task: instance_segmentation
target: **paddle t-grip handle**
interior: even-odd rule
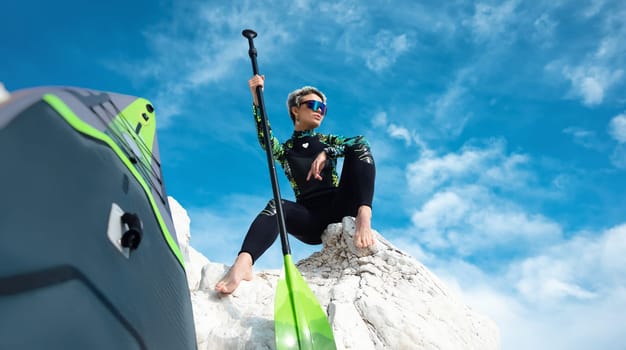
[[[257,51],[254,45],[254,43],[253,39],[257,37],[257,33],[253,30],[249,29],[246,29],[242,31],[242,35],[246,38],[248,39],[249,47],[248,53],[251,59],[252,65],[253,74],[258,76],[259,72],[259,71],[256,59],[257,53]]]

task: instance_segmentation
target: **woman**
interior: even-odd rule
[[[375,244],[371,228],[372,202],[374,189],[375,167],[368,142],[361,136],[346,138],[335,135],[319,134],[314,130],[320,126],[326,114],[326,96],[314,87],[306,86],[290,93],[287,100],[287,107],[294,126],[293,136],[282,144],[270,133],[271,146],[274,157],[281,165],[294,191],[296,202],[282,199],[286,227],[288,232],[303,242],[309,244],[322,244],[321,235],[328,224],[341,221],[344,216],[356,216],[355,247],[366,248]],[[249,280],[253,278],[252,267],[254,263],[275,241],[279,232],[274,201],[270,200],[264,210],[258,215],[249,228],[237,258],[227,274],[216,284],[215,289],[224,294],[231,294],[242,280]],[[255,75],[248,82],[253,98],[253,114],[255,119],[259,141],[264,149],[261,117],[256,94],[256,87],[264,87],[265,76]],[[345,157],[340,180],[337,175],[336,166],[338,157]]]

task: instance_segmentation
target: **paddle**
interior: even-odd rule
[[[272,185],[284,261],[285,279],[279,279],[275,299],[275,336],[277,349],[309,349],[313,350],[326,349],[336,349],[332,330],[325,313],[315,296],[293,263],[287,234],[281,198],[269,134],[269,130],[264,103],[262,87],[256,87],[257,104],[261,112],[261,121],[263,130],[264,142]],[[253,74],[258,75],[257,52],[252,40],[258,35],[254,30],[246,29],[241,33],[249,41],[249,54],[252,64]]]

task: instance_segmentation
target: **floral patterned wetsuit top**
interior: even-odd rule
[[[318,133],[314,130],[294,131],[291,138],[282,143],[274,136],[268,121],[268,126],[271,148],[274,159],[280,163],[292,187],[297,200],[305,200],[331,191],[338,187],[339,183],[337,172],[337,158],[344,156],[346,147],[355,147],[361,150],[359,158],[367,162],[373,162],[367,141],[362,136],[348,137]],[[321,173],[322,181],[313,179],[307,182],[306,177],[315,158],[323,150],[327,155],[326,165]],[[257,106],[253,106],[253,113],[256,125],[258,140],[261,146],[265,150],[261,113]]]

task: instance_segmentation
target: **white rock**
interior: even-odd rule
[[[9,99],[10,98],[10,94],[1,81],[0,84],[0,103],[1,103]]]
[[[487,350],[500,348],[499,331],[494,323],[462,303],[459,298],[451,293],[438,278],[419,262],[392,245],[375,231],[376,245],[369,249],[358,249],[353,244],[354,218],[343,218],[342,223],[330,224],[324,234],[322,250],[297,263],[297,267],[329,316],[338,349],[448,349],[452,350],[463,349]],[[222,296],[213,291],[213,287],[229,268],[225,265],[211,262],[189,246],[186,263],[194,313],[199,350],[242,349],[275,349],[273,313],[275,290],[281,270],[258,271],[252,282],[243,281],[231,296]],[[182,238],[181,245],[189,241]],[[178,217],[185,218],[179,212]]]
[[[203,266],[209,263],[209,260],[189,245],[190,241],[190,219],[185,209],[172,197],[168,197],[171,212],[176,232],[176,236],[182,254],[185,261],[185,269],[190,289],[195,290],[199,288],[200,278]]]

